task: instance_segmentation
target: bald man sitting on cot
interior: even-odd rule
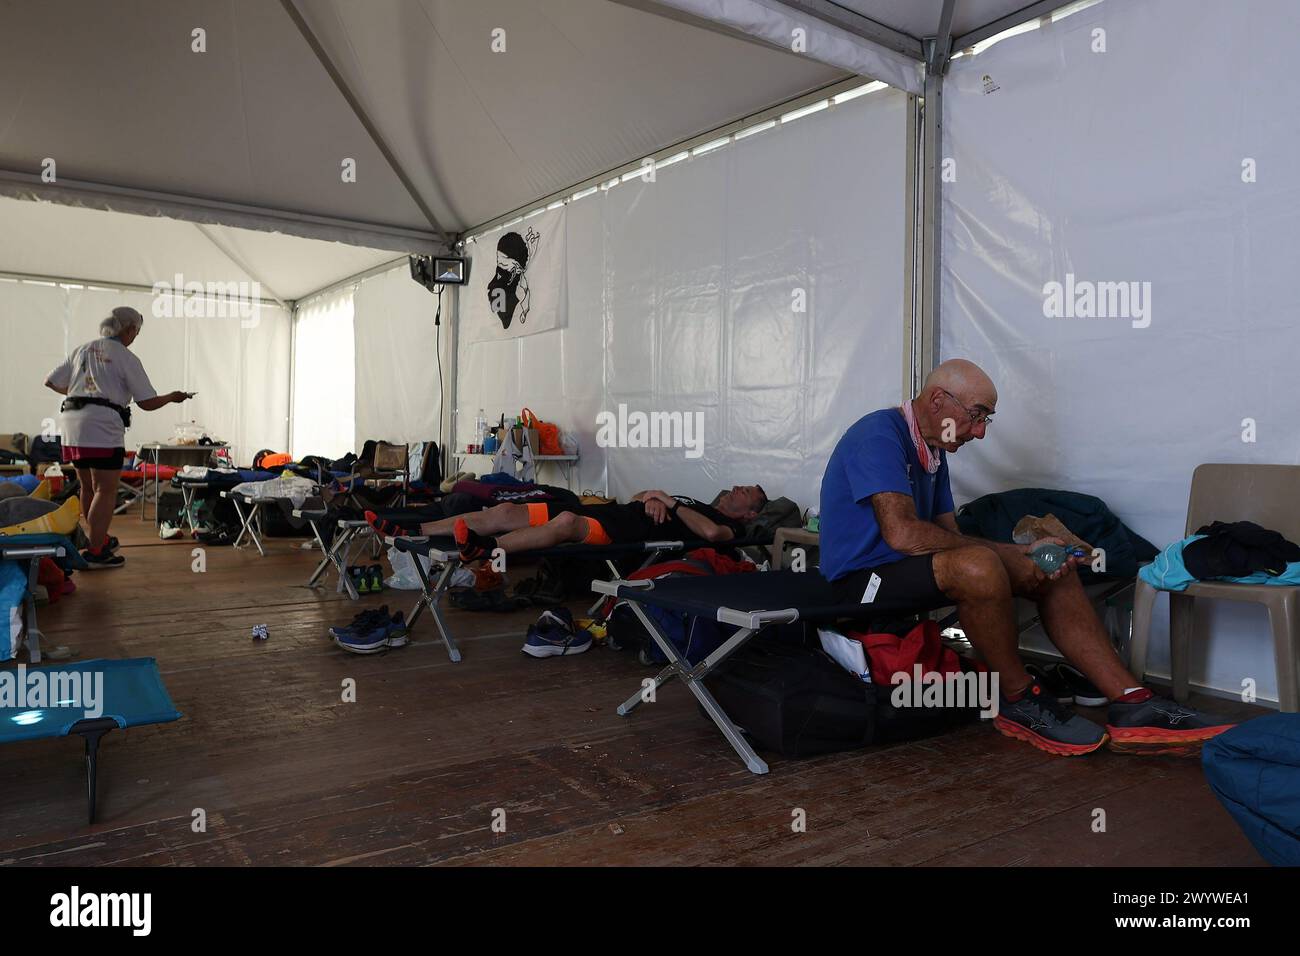
[[[972,362],[954,358],[935,368],[914,400],[864,416],[844,434],[828,462],[821,488],[821,569],[841,603],[868,603],[885,615],[956,605],[965,634],[998,679],[999,699],[994,725],[1000,732],[1053,754],[1072,755],[1093,752],[1109,740],[1112,750],[1153,753],[1195,752],[1203,742],[1232,726],[1230,722],[1155,695],[1128,672],[1119,659],[1078,578],[1073,557],[1054,574],[1045,574],[1027,555],[1047,538],[1028,546],[989,541],[961,534],[955,520],[946,455],[986,436],[999,397],[991,378]],[[1015,596],[1035,600],[1046,632],[1059,651],[1110,700],[1105,728],[1070,711],[1028,674],[1019,656]]]

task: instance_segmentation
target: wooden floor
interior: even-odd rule
[[[274,539],[267,558],[225,547],[207,549],[207,573],[191,572],[191,542],[161,542],[133,515],[116,521],[126,568],[77,575],[78,592],[40,613],[47,645],[69,644],[79,658],[154,656],[183,720],[109,734],[102,747],[99,824],[87,826],[80,739],[43,740],[0,747],[0,862],[11,865],[526,864],[1260,865],[1261,860],[1208,790],[1197,760],[1095,754],[1085,758],[1052,758],[978,724],[939,739],[801,761],[770,759],[773,772],[760,778],[746,771],[682,686],[672,683],[630,719],[613,712],[649,672],[628,655],[597,648],[579,657],[535,660],[519,653],[530,614],[450,614],[465,660],[451,665],[426,614],[409,647],[366,658],[345,654],[328,642],[326,626],[348,620],[359,607],[330,589],[312,592],[301,586],[320,555]],[[391,591],[361,603],[410,608],[415,594]],[[341,702],[343,679],[357,680],[357,703]],[[791,832],[794,810],[806,812],[807,832]],[[1095,808],[1105,810],[1106,832],[1092,832]],[[191,829],[196,808],[206,812],[207,832]],[[249,639],[258,622],[270,628],[265,644]],[[493,831],[494,812],[504,810],[505,832]]]

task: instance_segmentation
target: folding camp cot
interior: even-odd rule
[[[683,577],[654,580],[594,580],[592,586],[597,593],[626,601],[670,663],[653,679],[654,691],[676,676],[683,681],[752,773],[767,774],[769,766],[758,756],[703,683],[703,678],[758,633],[771,625],[806,621],[865,620],[878,614],[870,605],[837,603],[828,583],[815,569],[801,572],[787,570],[704,577]],[[645,605],[711,619],[738,627],[737,631],[705,659],[691,666],[645,610]],[[649,697],[650,688],[644,685],[616,709],[619,715],[626,716]]]
[[[408,617],[407,628],[411,628],[426,607],[430,610],[453,662],[461,661],[461,655],[448,629],[441,605],[455,569],[461,565],[460,554],[452,537],[399,537],[390,538],[397,550],[413,554],[416,570],[421,582],[421,595]],[[620,573],[615,563],[616,558],[637,555],[644,556],[639,568],[647,567],[666,554],[678,554],[698,548],[723,546],[729,548],[770,545],[771,535],[717,543],[704,541],[670,540],[601,545],[568,544],[525,552],[528,557],[562,559],[602,559],[616,580]],[[431,566],[440,565],[436,583],[432,582],[419,557],[429,557]],[[593,614],[603,600],[603,596],[587,613]]]
[[[75,546],[66,536],[50,533],[0,536],[0,560],[28,561],[27,584],[23,598],[24,604],[23,620],[30,662],[38,664],[41,659],[40,642],[42,636],[37,623],[35,597],[40,561],[44,558],[52,558],[67,566],[82,570],[87,566]]]
[[[290,501],[290,498],[265,495],[251,495],[232,489],[219,492],[221,497],[231,501],[241,522],[241,529],[232,545],[237,548],[241,546],[245,537],[249,538],[263,557],[267,556],[261,538],[265,532],[262,521],[263,509],[269,506],[278,506],[283,502]],[[296,517],[301,518],[301,508],[294,508],[291,513]],[[320,489],[318,484],[313,489],[313,497],[319,495]],[[318,541],[320,541],[319,530],[313,525]]]
[[[100,739],[112,729],[175,721],[181,716],[172,704],[153,657],[117,660],[98,660],[26,669],[23,694],[30,700],[34,674],[44,678],[47,698],[51,692],[80,694],[80,698],[64,698],[42,706],[0,706],[0,743],[79,734],[85,742],[89,823],[94,823],[96,812],[98,749]]]
[[[670,662],[654,679],[655,690],[674,677],[680,677],[752,772],[761,774],[769,771],[702,683],[704,677],[753,637],[771,625],[801,621],[818,622],[850,621],[862,624],[880,614],[870,605],[837,603],[829,584],[815,569],[801,572],[788,570],[705,577],[685,577],[654,580],[628,580],[592,581],[594,592],[626,601]],[[698,664],[690,665],[643,608],[647,605],[710,619],[739,628],[734,635]],[[1094,602],[1109,601],[1134,584],[1130,581],[1105,581],[1089,585],[1089,596]],[[644,686],[617,708],[617,712],[625,717],[649,696]],[[1039,620],[1036,615],[1019,624],[1022,633]],[[955,613],[942,621],[940,627],[957,622]],[[935,607],[916,607],[916,613],[940,609]]]

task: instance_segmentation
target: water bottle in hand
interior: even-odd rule
[[[1052,575],[1062,568],[1070,557],[1086,557],[1085,552],[1079,548],[1068,548],[1052,543],[1044,543],[1033,549],[1028,555],[1045,574]]]

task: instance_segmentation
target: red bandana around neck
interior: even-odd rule
[[[941,460],[939,450],[932,448],[926,444],[920,433],[911,401],[903,403],[900,409],[907,424],[918,458],[923,469],[929,474],[936,474],[941,464]]]

